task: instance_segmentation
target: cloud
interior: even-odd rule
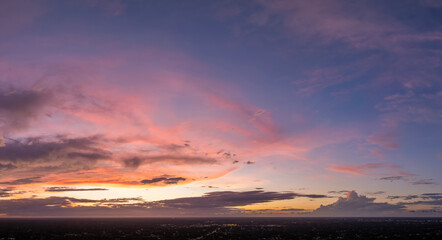
[[[181,177],[175,177],[171,178],[161,177],[157,177],[159,178],[148,179],[142,180],[141,183],[146,184],[158,183],[171,184],[176,184],[180,181],[185,181],[188,179]]]
[[[366,194],[373,195],[379,195],[387,193],[384,191],[377,191],[375,192],[370,192]]]
[[[397,199],[409,200],[418,199],[429,200],[427,199],[434,200],[442,200],[442,193],[426,193],[418,195],[414,195],[398,196],[399,195],[388,196],[387,198],[392,200]]]
[[[284,209],[280,209],[279,211],[286,212],[296,212],[305,211],[305,209],[295,208],[288,208]]]
[[[391,163],[387,163],[369,163],[358,165],[336,165],[332,167],[328,168],[328,170],[339,172],[348,173],[357,175],[370,176],[380,176],[393,173],[400,174],[406,176],[413,176],[413,174],[407,173],[401,170],[401,167],[395,164]],[[392,180],[390,179],[397,180],[398,176],[392,177],[385,177],[388,179],[381,179],[384,180]]]
[[[417,179],[403,176],[387,176],[389,177],[383,177],[378,179],[380,180],[384,180],[392,182],[401,180],[402,181],[408,181],[413,185],[438,185],[437,183],[432,180],[434,179],[421,179],[415,180]]]
[[[349,192],[348,190],[341,190],[339,191],[329,191],[326,193],[333,194],[343,194]]]
[[[330,198],[329,196],[320,194],[303,194],[295,193],[295,196],[298,197],[314,198]]]
[[[393,182],[391,181],[403,180],[404,178],[404,176],[390,176],[386,177],[383,177],[378,180],[387,180]]]
[[[391,216],[402,212],[405,206],[396,205],[385,203],[378,203],[374,202],[375,198],[368,198],[365,196],[360,196],[354,191],[348,191],[346,198],[340,197],[336,202],[329,205],[324,206],[322,205],[317,209],[313,211],[313,215],[326,216],[335,216],[333,217],[342,216],[379,216],[386,215]]]
[[[128,159],[123,160],[124,166],[128,168],[132,168],[135,169],[139,167],[143,161],[141,158],[137,157],[133,157]]]
[[[29,184],[43,182],[39,179],[42,177],[28,177],[30,178],[15,179],[15,180],[0,182],[0,184],[7,185],[25,185]]]
[[[10,163],[5,164],[1,164],[0,162],[0,171],[4,171],[4,170],[8,171],[6,170],[11,170],[17,168],[16,166]]]
[[[421,198],[426,199],[433,199],[437,200],[442,199],[442,193],[423,193],[425,194],[421,194]]]
[[[442,199],[437,199],[439,200],[430,200],[422,201],[406,202],[399,202],[398,205],[405,205],[403,206],[408,205],[431,205],[442,206]]]
[[[175,155],[171,154],[164,154],[166,155],[161,155],[143,156],[133,157],[123,160],[124,166],[130,168],[137,168],[144,164],[150,164],[158,162],[166,162],[175,164],[180,165],[185,165],[208,164],[215,164],[218,162],[215,158],[209,157],[195,156],[191,156],[180,154]]]
[[[8,187],[6,188],[0,188],[0,198],[3,197],[9,197],[13,195],[14,193],[14,188],[12,187]]]
[[[67,197],[49,197],[47,198],[28,198],[4,200],[0,200],[0,213],[6,214],[9,216],[107,216],[105,215],[120,216],[130,213],[129,209],[134,208],[129,204],[144,202],[144,201],[138,198],[101,199],[101,200],[82,199]],[[145,209],[145,206],[136,208],[139,211]],[[121,208],[113,206],[120,206],[115,204],[122,204]],[[127,207],[123,206],[128,203]],[[145,210],[142,214],[146,214]]]
[[[408,195],[406,196],[389,196],[386,198],[392,200],[396,199],[400,199],[401,198],[405,200],[410,200],[415,199],[420,197],[417,195]]]
[[[61,187],[50,187],[45,189],[46,192],[63,192],[80,191],[104,191],[109,189],[103,188],[79,188]]]
[[[432,180],[434,179],[422,179],[412,182],[413,185],[437,185],[437,183]]]
[[[159,204],[164,207],[183,208],[225,208],[239,206],[244,206],[257,203],[271,202],[271,201],[292,199],[297,197],[316,198],[325,198],[329,197],[325,195],[311,194],[301,194],[290,192],[269,192],[258,190],[256,191],[237,192],[229,191],[223,191],[206,193],[206,194],[200,197],[196,197],[180,198],[169,200],[165,200],[157,202]]]
[[[34,90],[12,89],[7,90],[0,87],[0,133],[5,134],[15,130],[21,130],[27,128],[32,120],[35,119],[41,115],[45,106],[49,105],[52,99],[52,93],[47,90]]]
[[[176,216],[180,215],[189,216],[215,216],[219,214],[226,215],[234,215],[238,213],[238,209],[234,208],[253,204],[292,199],[296,197],[318,198],[322,195],[310,194],[298,194],[290,192],[276,192],[254,191],[237,192],[229,191],[219,191],[217,192],[210,192],[198,197],[191,197],[171,199],[151,202],[147,202],[140,198],[125,198],[93,200],[89,199],[81,199],[68,197],[28,198],[4,200],[0,200],[0,212],[9,216],[147,216]],[[292,208],[282,211],[287,212],[296,212],[303,211],[303,209]]]
[[[241,212],[245,214],[253,214],[258,213],[263,214],[297,212],[305,212],[305,209],[293,207],[278,209],[259,209],[255,212],[243,209],[241,207],[254,204],[293,199],[297,197],[318,198],[328,198],[328,196],[317,194],[303,194],[287,192],[246,191],[242,192],[226,191],[210,192],[198,197],[188,197],[148,202],[140,198],[101,199],[97,200],[66,197],[30,198],[0,200],[0,212],[9,216],[147,216],[192,216],[235,216]],[[377,203],[374,198],[368,198],[364,196],[360,196],[354,191],[350,191],[345,198],[341,197],[334,203],[320,207],[312,212],[310,216],[325,216],[329,217],[352,216],[365,216],[369,217],[380,216],[401,216],[406,213],[406,205],[441,205],[440,193],[428,193],[422,194],[418,197],[435,197],[427,201],[401,202],[397,204]],[[6,188],[0,191],[0,196],[8,197],[15,193],[13,188]],[[65,191],[64,188],[55,189],[51,192]],[[78,188],[72,191],[83,191]]]
[[[42,137],[36,138],[28,138],[21,141],[16,141],[6,144],[6,146],[0,149],[0,161],[16,163],[43,161],[57,161],[61,159],[81,159],[91,161],[108,158],[110,153],[101,149],[97,146],[101,138],[98,136],[94,136],[79,138],[70,138],[63,136],[55,136],[57,137],[47,139]]]
[[[367,141],[371,144],[380,146],[383,148],[391,150],[395,150],[399,149],[399,146],[397,142],[398,135],[399,134],[394,131],[388,131],[384,132],[380,132],[371,136],[367,138]]]
[[[5,147],[0,147],[0,170],[9,170],[8,175],[12,176],[19,171],[22,176],[31,175],[41,175],[47,173],[65,173],[91,169],[95,167],[96,163],[100,160],[110,160],[112,157],[112,153],[102,146],[103,139],[99,136],[79,137],[73,138],[60,135],[52,137],[34,137],[21,139],[12,141],[12,139],[7,142]]]
[[[404,30],[403,26],[385,12],[377,8],[372,4],[365,2],[328,1],[325,3],[318,1],[301,1],[279,0],[277,1],[261,1],[257,4],[261,6],[249,18],[249,23],[256,26],[269,27],[284,31],[289,37],[296,36],[305,41],[310,41],[314,43],[329,44],[335,42],[344,42],[355,48],[364,48],[383,47],[386,37],[392,34],[397,34]]]
[[[218,192],[211,192],[199,197],[177,198],[178,199],[165,200],[157,202],[159,204],[164,207],[171,208],[224,208],[229,207],[244,206],[257,203],[261,203],[274,201],[279,200],[293,199],[297,195],[294,193],[286,192],[275,192],[253,191],[240,192],[226,191],[220,191]]]

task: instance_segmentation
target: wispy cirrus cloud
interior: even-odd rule
[[[357,175],[370,176],[380,176],[391,175],[391,173],[396,173],[400,174],[399,179],[403,176],[414,176],[414,174],[408,173],[403,171],[401,167],[395,164],[391,163],[387,163],[369,163],[358,165],[336,165],[329,168],[327,170],[338,172],[348,173]],[[383,180],[390,180],[389,177],[382,177],[388,179]],[[394,180],[397,180],[395,175]]]

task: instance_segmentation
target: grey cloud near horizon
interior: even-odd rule
[[[104,188],[79,188],[61,187],[50,187],[45,189],[46,192],[64,192],[81,191],[105,191],[110,189]]]
[[[386,203],[382,203],[374,202],[375,198],[368,198],[362,195],[360,196],[354,191],[349,191],[346,198],[341,197],[335,202],[331,204],[327,205],[322,205],[311,213],[314,215],[319,216],[371,216],[392,215],[399,214],[404,211],[405,207],[401,205],[397,205]]]
[[[222,208],[238,206],[244,206],[257,203],[271,202],[272,201],[293,199],[297,197],[316,198],[329,198],[325,195],[313,194],[302,194],[291,192],[269,192],[258,190],[254,191],[238,192],[228,191],[224,191],[210,192],[200,197],[177,198],[177,199],[159,201],[158,203],[163,206],[167,207],[186,208]]]
[[[135,198],[102,199],[96,200],[67,197],[29,198],[5,200],[0,200],[0,212],[9,216],[130,216],[144,216],[148,215],[153,216],[213,216],[218,215],[233,216],[242,210],[235,208],[254,204],[293,199],[297,197],[317,198],[321,197],[325,198],[329,196],[317,194],[302,194],[291,192],[277,192],[255,191],[236,192],[232,191],[215,191],[196,197],[187,197],[148,202],[139,197]],[[272,210],[268,209],[253,211],[244,211],[251,214],[271,214],[271,212],[301,213],[311,216],[332,216],[336,217],[343,216],[401,216],[407,213],[405,205],[429,205],[438,206],[442,204],[441,199],[437,200],[408,202],[393,204],[375,202],[375,198],[368,198],[364,196],[359,196],[355,191],[349,191],[346,198],[340,198],[335,202],[326,206],[322,205],[312,212],[308,212],[304,209],[293,207]],[[428,196],[437,198],[442,195],[438,193],[428,193],[419,195],[424,197]],[[0,193],[8,196],[14,188],[5,188]],[[88,206],[81,206],[77,204],[88,204]]]
[[[144,184],[161,183],[168,184],[166,185],[172,184],[176,184],[180,181],[185,181],[188,179],[181,177],[174,177],[170,178],[164,177],[160,177],[156,178],[150,179],[145,179],[141,181],[140,182]]]
[[[0,212],[12,216],[121,216],[125,214],[131,214],[134,216],[145,216],[145,214],[151,214],[155,216],[172,216],[177,215],[202,216],[205,214],[235,214],[239,211],[232,207],[239,207],[253,204],[292,199],[298,197],[307,197],[316,198],[323,195],[309,194],[299,194],[291,192],[276,192],[254,191],[239,192],[227,191],[219,191],[215,192],[210,192],[198,197],[190,197],[171,199],[151,202],[147,202],[140,198],[101,199],[101,200],[82,199],[67,197],[29,198],[5,200],[0,200]],[[303,211],[303,209],[291,208],[286,208],[288,212]],[[77,206],[82,203],[92,203],[94,206]]]
[[[435,200],[425,200],[410,202],[399,202],[398,205],[431,205],[442,206],[442,199],[439,199]]]

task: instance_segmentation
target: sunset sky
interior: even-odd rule
[[[369,1],[298,1],[294,0],[218,1],[172,1],[110,0],[70,1],[0,0],[0,217],[92,217],[101,216],[154,217],[219,216],[442,216],[442,1],[433,0]]]

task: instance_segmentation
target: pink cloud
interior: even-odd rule
[[[414,174],[407,173],[403,171],[401,167],[395,164],[391,163],[365,163],[367,164],[355,165],[335,165],[332,167],[328,168],[328,170],[336,172],[348,173],[356,175],[367,176],[389,176],[393,175],[410,176],[414,176]]]

